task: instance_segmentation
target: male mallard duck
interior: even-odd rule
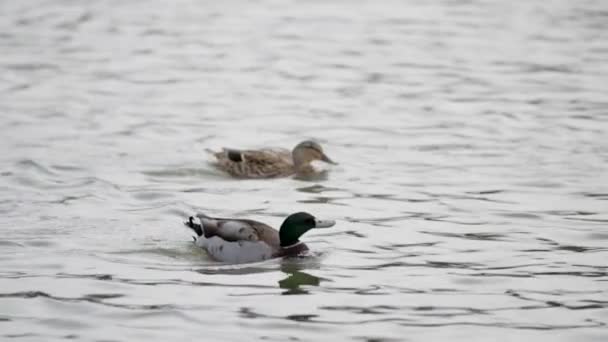
[[[288,176],[294,174],[309,175],[319,173],[310,162],[318,160],[332,164],[337,164],[325,155],[321,146],[317,143],[313,141],[304,141],[296,145],[292,152],[286,149],[267,148],[256,150],[243,150],[223,148],[220,152],[209,151],[214,155],[217,160],[217,167],[233,176],[243,178],[268,178]]]
[[[288,216],[283,223],[278,231],[267,225],[257,221],[245,219],[215,218],[199,213],[195,216],[200,220],[200,224],[194,222],[194,218],[190,217],[185,224],[196,233],[195,244],[206,250],[211,257],[218,261],[232,263],[242,263],[255,262],[277,257],[296,256],[309,250],[305,243],[299,241],[300,237],[309,230],[315,228],[325,228],[332,227],[336,222],[330,220],[322,221],[305,212],[298,212]]]

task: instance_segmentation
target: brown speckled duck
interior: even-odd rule
[[[308,140],[300,143],[291,151],[279,148],[267,148],[256,150],[243,150],[224,148],[220,152],[209,151],[214,155],[217,160],[216,166],[220,169],[235,177],[242,178],[265,178],[286,177],[294,174],[299,175],[312,175],[321,172],[311,163],[315,161],[321,161],[332,164],[336,164],[323,151],[322,147],[316,142]]]

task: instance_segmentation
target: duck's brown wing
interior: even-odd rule
[[[251,220],[247,220],[251,225],[251,227],[256,231],[259,240],[265,242],[273,248],[280,248],[280,241],[279,232],[275,229],[263,223]]]
[[[223,150],[214,154],[218,162],[220,168],[234,176],[248,178],[268,178],[288,175],[294,173],[293,164],[290,151],[283,149],[240,150],[224,148]]]
[[[200,220],[202,225],[205,237],[209,238],[215,236],[217,236],[227,241],[263,241],[273,248],[277,248],[280,244],[278,231],[267,225],[258,221],[241,219],[215,218],[209,217],[202,214],[196,215]]]

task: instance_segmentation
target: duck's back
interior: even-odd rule
[[[268,148],[257,150],[241,150],[224,148],[223,150],[214,154],[217,160],[217,166],[221,169],[236,177],[243,178],[269,178],[287,176],[294,173],[294,167],[291,152],[285,149]]]
[[[197,215],[204,228],[204,234],[206,238],[218,237],[225,241],[232,242],[246,241],[253,242],[260,241],[265,243],[274,249],[280,248],[280,240],[278,231],[267,225],[261,222],[245,219],[214,218],[201,214]]]

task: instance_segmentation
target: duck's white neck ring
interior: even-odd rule
[[[288,249],[299,245],[303,243],[300,241],[299,241],[295,243],[287,246],[281,246],[282,249]]]

